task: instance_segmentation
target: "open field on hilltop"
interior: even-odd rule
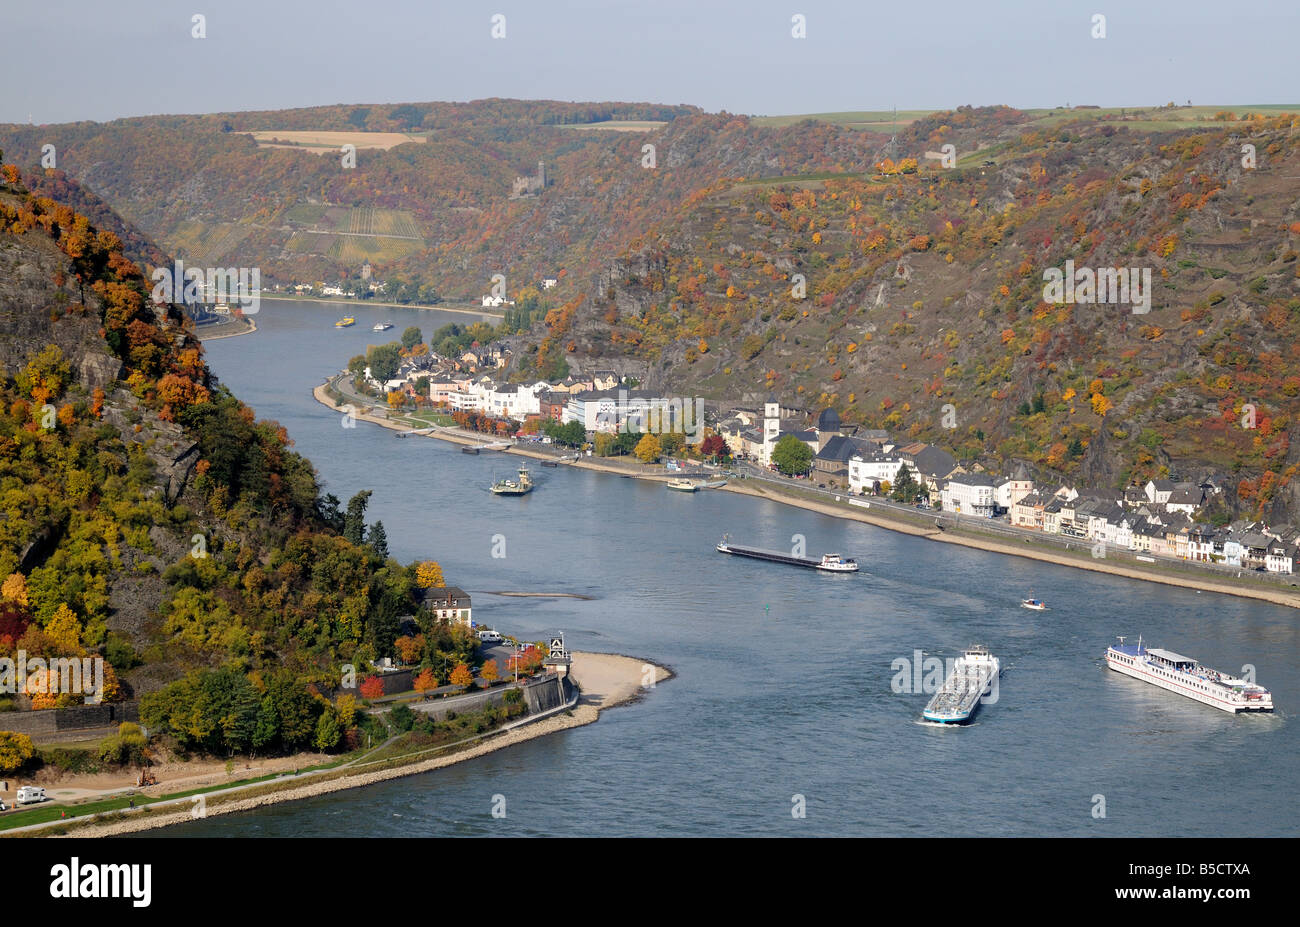
[[[606,120],[599,122],[580,124],[563,124],[558,126],[559,128],[583,130],[597,130],[627,132],[642,132],[651,131],[661,128],[668,123],[659,121]]]
[[[1031,118],[1025,125],[1052,126],[1066,121],[1109,118],[1114,121],[1140,123],[1142,127],[1155,131],[1199,127],[1220,123],[1214,117],[1220,112],[1230,112],[1240,118],[1252,113],[1260,113],[1271,116],[1289,112],[1300,114],[1300,104],[1261,104],[1257,105],[1182,105],[1171,108],[1159,106],[1079,108],[1080,106],[1021,110]],[[891,111],[856,111],[751,117],[755,125],[771,127],[789,126],[808,119],[853,128],[887,131],[895,127],[902,128],[932,113],[926,110],[899,110],[896,114]]]
[[[893,127],[902,127],[931,114],[931,110],[900,110],[896,114],[892,111],[870,111],[817,113],[751,117],[751,121],[756,125],[767,127],[786,127],[808,119],[823,122],[828,122],[846,127],[886,131]]]
[[[261,147],[284,147],[305,149],[314,153],[335,152],[345,144],[353,144],[358,149],[378,149],[387,150],[407,142],[423,143],[428,140],[424,135],[392,132],[264,130],[245,133],[254,138]]]

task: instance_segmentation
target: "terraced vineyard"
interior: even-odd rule
[[[195,264],[213,265],[220,261],[237,248],[239,244],[254,231],[251,225],[236,223],[225,223],[210,225],[192,221],[180,223],[176,231],[166,244],[179,258]]]

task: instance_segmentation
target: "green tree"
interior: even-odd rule
[[[371,490],[362,490],[352,497],[349,501],[345,518],[343,532],[345,539],[357,546],[364,544],[366,528],[364,518],[369,497],[373,494]]]
[[[262,698],[257,717],[252,739],[252,749],[257,750],[263,749],[275,744],[279,737],[280,721],[274,698],[268,694]]]
[[[386,560],[389,554],[386,537],[386,532],[381,521],[376,521],[371,527],[369,533],[368,542],[375,553],[381,560]]]
[[[905,463],[900,465],[892,485],[892,495],[895,500],[909,504],[914,503],[919,497],[921,493],[921,487],[913,476],[910,468]]]
[[[788,434],[779,439],[772,451],[772,459],[781,473],[788,476],[806,473],[810,467],[813,455],[809,446],[792,435]]]
[[[396,342],[383,345],[372,345],[367,348],[366,363],[370,367],[371,375],[374,379],[383,382],[394,378],[401,363],[400,346]]]
[[[603,432],[595,433],[594,440],[594,450],[596,455],[603,457],[607,457],[616,452],[616,447],[617,441],[614,435]]]
[[[420,328],[415,326],[411,326],[405,329],[401,337],[401,343],[408,351],[424,341]]]
[[[336,711],[331,707],[327,707],[322,713],[317,721],[313,744],[319,751],[330,751],[338,745],[342,735]]]

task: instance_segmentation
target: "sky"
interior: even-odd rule
[[[5,0],[0,52],[0,122],[51,123],[167,113],[211,113],[350,103],[461,101],[491,97],[693,104],[710,111],[763,115],[1003,104],[1023,108],[1086,104],[1137,107],[1168,103],[1221,104],[1295,103],[1300,97],[1295,51],[1300,34],[1300,0],[884,0],[292,0]],[[493,16],[504,16],[504,38],[493,38]],[[193,16],[203,15],[206,37],[195,38]],[[805,38],[794,38],[794,16],[804,16]],[[1096,15],[1105,16],[1105,38],[1094,38]]]

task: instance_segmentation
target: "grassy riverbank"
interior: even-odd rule
[[[430,747],[409,734],[369,751],[362,751],[310,767],[153,796],[143,794],[119,795],[70,807],[62,804],[43,806],[0,819],[0,836],[42,836],[46,835],[107,836],[118,835],[332,793],[438,769],[535,738],[595,722],[603,710],[636,701],[647,689],[647,679],[655,684],[673,677],[670,670],[630,656],[573,651],[572,674],[583,694],[575,706],[523,724]],[[32,830],[24,829],[41,823],[50,825]],[[70,810],[76,817],[61,817]]]

